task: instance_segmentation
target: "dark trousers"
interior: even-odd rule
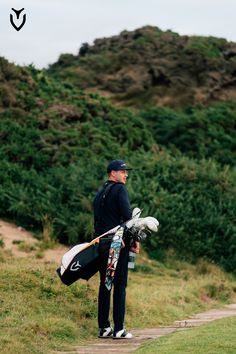
[[[113,313],[114,327],[114,331],[117,332],[123,328],[124,324],[125,311],[126,297],[126,290],[128,274],[128,267],[129,249],[127,246],[121,249],[119,258],[115,274],[113,286]],[[106,258],[100,269],[100,283],[98,301],[98,322],[99,328],[105,328],[110,326],[109,316],[111,292],[106,288],[105,283],[105,278],[107,262]]]

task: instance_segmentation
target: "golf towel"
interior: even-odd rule
[[[123,238],[124,228],[120,227],[116,232],[112,239],[109,251],[108,261],[107,265],[105,281],[105,285],[109,291],[111,290],[114,277],[120,253],[123,243]]]

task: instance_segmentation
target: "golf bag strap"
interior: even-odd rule
[[[118,184],[123,184],[119,182],[116,182],[112,183],[106,182],[103,187],[101,191],[100,192],[99,197],[101,198],[100,203],[100,211],[97,220],[98,225],[101,221],[102,222],[104,206],[105,206],[105,202],[107,198],[108,195],[114,186]]]

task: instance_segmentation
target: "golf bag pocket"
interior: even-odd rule
[[[62,256],[61,266],[57,269],[57,273],[64,284],[69,286],[77,280],[81,278],[87,280],[89,279],[98,271],[104,257],[108,256],[108,254],[111,242],[111,238],[106,237],[105,239],[99,238],[95,239],[89,243],[85,243],[77,245],[72,248]]]

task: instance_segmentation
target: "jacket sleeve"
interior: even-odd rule
[[[127,221],[127,220],[131,219],[132,215],[132,212],[129,199],[127,190],[125,186],[123,184],[120,188],[119,193],[119,207],[121,215],[123,222]]]

